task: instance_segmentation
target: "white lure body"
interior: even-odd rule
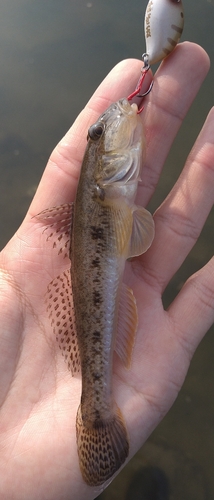
[[[146,11],[144,24],[146,44],[146,53],[148,54],[149,64],[153,64],[163,59],[172,52],[179,40],[183,31],[184,19],[182,0],[149,0]]]

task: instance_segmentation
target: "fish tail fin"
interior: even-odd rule
[[[91,486],[97,486],[102,484],[110,478],[117,471],[127,458],[129,451],[129,444],[127,432],[123,417],[119,408],[117,407],[114,415],[107,421],[99,421],[89,427],[84,426],[80,406],[77,413],[76,425],[77,437],[77,445],[80,467],[83,478],[86,483]]]

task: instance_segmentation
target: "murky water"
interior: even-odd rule
[[[0,247],[4,245],[16,230],[27,210],[51,150],[70,126],[97,86],[114,64],[126,57],[140,57],[145,48],[142,25],[147,0],[93,0],[89,2],[81,0],[10,0],[1,0],[0,33],[0,60],[1,64],[0,97],[1,126],[0,131],[0,208],[1,212],[0,229]],[[214,365],[213,360],[214,346],[213,327],[197,350],[183,388],[174,406],[143,447],[126,468],[101,496],[102,500],[150,499],[155,500],[210,500],[214,498],[214,478],[213,474],[214,452]],[[207,50],[211,59],[211,71],[189,113],[167,160],[159,186],[151,205],[151,209],[155,208],[165,196],[177,177],[207,113],[214,101],[214,34],[213,30],[214,10],[214,0],[183,0],[185,12],[185,28],[183,38],[199,43]],[[168,287],[164,298],[166,305],[172,300],[188,276],[202,266],[213,255],[214,241],[214,213],[212,212],[197,244],[184,264]]]

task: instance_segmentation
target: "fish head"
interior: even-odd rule
[[[125,97],[112,104],[109,107],[89,129],[88,134],[88,138],[94,141],[100,140],[100,150],[103,149],[106,153],[129,148],[134,142],[139,140],[142,136],[142,122],[140,117],[138,114],[138,108],[135,103],[131,104],[129,102]]]
[[[97,122],[89,128],[88,134],[89,144],[93,142],[96,149],[96,159],[94,171],[94,180],[102,189],[111,184],[126,183],[131,181],[136,183],[139,179],[139,173],[145,146],[143,127],[142,119],[138,113],[138,108],[135,103],[130,104],[128,100],[124,98],[112,104],[109,107],[99,118]]]

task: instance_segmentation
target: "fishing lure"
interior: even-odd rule
[[[172,52],[180,39],[183,30],[184,20],[184,16],[182,2],[181,0],[150,0],[146,9],[144,25],[146,45],[146,53],[148,56],[149,64],[151,65],[162,60]]]
[[[182,2],[181,0],[149,0],[145,14],[144,26],[146,46],[146,52],[142,56],[143,62],[144,64],[141,70],[141,76],[133,93],[128,96],[128,101],[132,100],[136,96],[143,98],[149,93],[153,85],[152,81],[149,88],[146,93],[140,94],[140,90],[146,75],[151,65],[161,61],[173,51],[180,39],[183,30],[184,22],[184,16]],[[139,112],[140,113],[144,107],[140,107]]]

